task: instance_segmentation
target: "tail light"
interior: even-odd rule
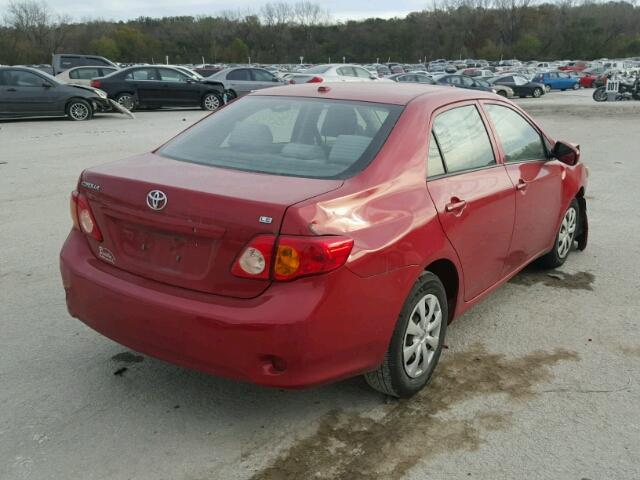
[[[278,281],[289,281],[300,277],[315,275],[332,271],[345,264],[353,247],[353,240],[345,237],[335,236],[306,237],[300,236],[279,236],[263,235],[253,239],[238,258],[232,268],[232,273],[238,277],[258,279],[272,279]]]
[[[323,78],[318,76],[314,76],[309,80],[305,83],[321,83],[325,80]]]
[[[90,207],[86,196],[76,191],[74,191],[71,196],[70,209],[73,222],[73,226],[77,229],[101,242],[103,238]]]
[[[94,88],[101,88],[101,84],[100,80],[91,80],[90,82],[90,86]]]

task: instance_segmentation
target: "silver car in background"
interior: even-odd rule
[[[217,81],[223,84],[228,99],[240,97],[252,91],[280,85],[284,83],[272,73],[265,69],[253,67],[236,67],[224,69],[206,78]]]

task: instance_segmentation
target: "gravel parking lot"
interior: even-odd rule
[[[134,121],[115,115],[101,115],[91,122],[75,123],[64,120],[0,122],[0,128],[0,362],[0,479],[140,479],[159,480],[357,478],[458,479],[636,479],[640,478],[640,286],[640,218],[638,214],[640,165],[637,160],[640,110],[634,105],[595,104],[587,91],[547,94],[541,101],[522,100],[554,137],[579,143],[591,173],[587,197],[590,219],[590,244],[586,252],[574,252],[562,269],[551,273],[529,268],[450,326],[443,360],[430,387],[411,400],[389,401],[369,389],[360,378],[308,391],[267,389],[208,376],[136,354],[99,335],[68,315],[58,270],[58,253],[70,226],[67,200],[82,168],[149,150],[205,115],[199,110],[140,112]]]

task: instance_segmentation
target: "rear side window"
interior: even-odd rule
[[[484,124],[476,107],[470,105],[451,109],[440,114],[436,118],[433,125],[433,131],[438,141],[447,172],[452,173],[489,166],[496,163],[491,144]]]
[[[280,175],[314,178],[348,178],[365,168],[375,156],[387,138],[402,110],[400,106],[373,103],[287,97],[251,96],[230,104],[171,141],[158,151],[160,155],[178,160],[226,168]]]
[[[505,157],[505,162],[519,162],[533,160],[542,160],[546,159],[546,152],[539,132],[532,127],[522,116],[509,108],[493,104],[488,104],[484,106],[494,126],[503,149]]]

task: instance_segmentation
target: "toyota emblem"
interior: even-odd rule
[[[157,211],[161,210],[165,208],[168,202],[167,197],[165,193],[159,190],[152,190],[147,194],[146,201],[147,204],[150,209]]]

